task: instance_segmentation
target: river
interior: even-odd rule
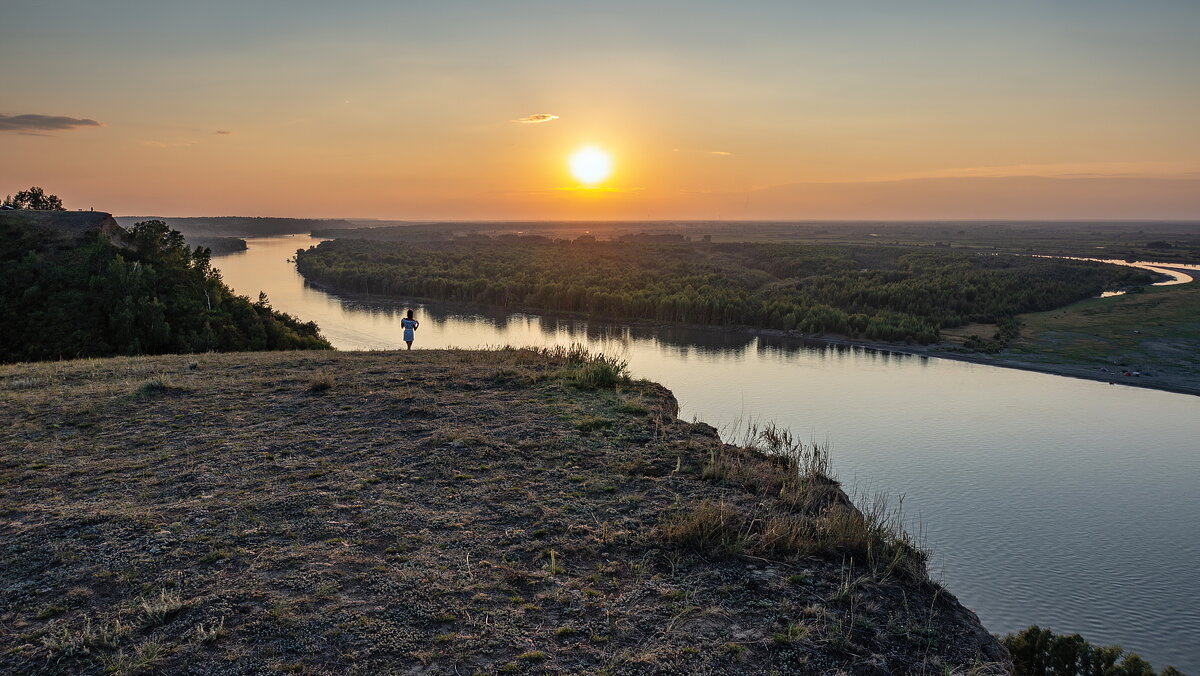
[[[275,308],[315,322],[337,349],[393,349],[403,346],[399,322],[404,309],[412,307],[421,323],[414,348],[585,343],[593,349],[625,356],[634,375],[663,383],[677,395],[684,419],[698,418],[723,429],[750,418],[782,424],[802,438],[830,442],[836,472],[850,493],[882,491],[899,500],[933,553],[931,572],[995,633],[1013,631],[1034,623],[1101,643],[1119,643],[1161,668],[1171,663],[1188,673],[1200,673],[1200,464],[1200,397],[982,365],[729,332],[607,325],[518,313],[477,312],[435,304],[333,295],[307,285],[286,259],[320,240],[299,236],[248,239],[248,250],[213,258],[228,284],[251,298],[265,290]]]

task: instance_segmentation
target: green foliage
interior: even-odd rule
[[[27,190],[21,191],[14,196],[7,196],[0,204],[17,209],[21,209],[45,211],[65,211],[61,200],[58,196],[46,193],[42,188],[34,186]]]
[[[320,336],[316,325],[273,310],[262,293],[256,303],[231,292],[211,265],[207,249],[189,249],[181,235],[158,220],[137,223],[120,242],[96,232],[65,248],[15,224],[0,225],[0,325],[0,362],[7,362],[119,355],[286,349],[329,349],[329,343]]]
[[[1049,630],[1033,625],[1015,634],[1006,634],[1001,640],[1012,656],[1015,676],[1183,676],[1175,667],[1167,667],[1156,675],[1151,665],[1135,653],[1126,653],[1119,646],[1098,646],[1090,644],[1079,635],[1057,635]]]
[[[544,238],[512,240],[478,237],[447,242],[402,243],[334,240],[297,254],[298,270],[311,280],[352,291],[584,313],[605,318],[654,320],[711,325],[740,325],[878,340],[928,343],[938,340],[939,330],[972,322],[997,322],[1021,313],[1058,307],[1118,286],[1152,281],[1145,271],[1088,262],[1007,255],[981,255],[924,247],[761,244],[665,244],[653,242],[550,241]]]

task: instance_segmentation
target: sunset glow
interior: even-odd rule
[[[574,153],[569,160],[570,173],[582,183],[589,186],[593,186],[605,180],[612,172],[613,165],[611,157],[601,149],[589,146],[581,149]]]
[[[1135,4],[1051,3],[868,3],[870,10],[843,3],[766,3],[754,11],[733,11],[725,3],[604,3],[580,6],[471,2],[462,12],[436,3],[419,6],[370,0],[346,5],[218,0],[185,9],[145,2],[105,4],[66,0],[51,9],[43,3],[12,3],[0,25],[0,192],[40,185],[63,196],[69,208],[93,207],[128,214],[225,214],[416,219],[645,219],[1200,218],[1200,91],[1194,83],[1200,3],[1170,2],[1149,11]],[[569,161],[592,138],[609,159],[591,153]],[[564,193],[566,186],[591,188],[588,197]]]

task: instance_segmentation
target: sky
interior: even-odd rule
[[[37,185],[61,196],[68,208],[93,208],[121,215],[237,215],[403,219],[1200,219],[1200,2],[1146,0],[744,2],[465,2],[207,0],[50,1],[10,3],[0,20],[0,195]],[[568,158],[584,146],[609,154],[613,173],[596,185],[585,185],[569,171]]]

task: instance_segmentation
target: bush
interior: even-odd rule
[[[1015,676],[1157,676],[1151,665],[1135,653],[1126,653],[1118,646],[1097,646],[1089,643],[1078,634],[1066,635],[1056,635],[1052,631],[1033,625],[1017,633],[1004,635],[1000,640],[1011,654]],[[1160,672],[1158,676],[1183,676],[1175,667],[1168,666]]]

